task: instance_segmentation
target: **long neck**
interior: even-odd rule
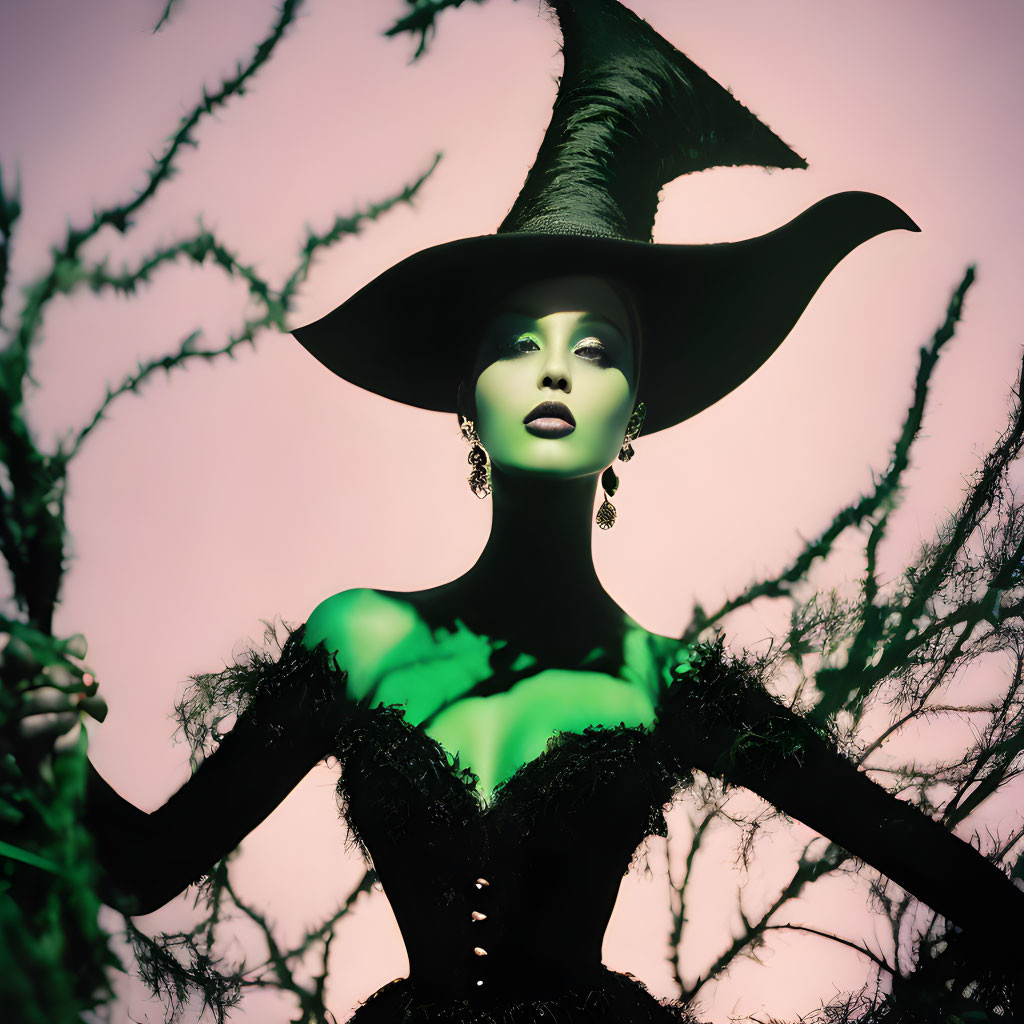
[[[623,614],[600,585],[592,559],[593,512],[597,475],[565,480],[533,475],[509,476],[494,468],[492,475],[493,518],[490,536],[477,562],[456,584],[464,600],[477,610],[480,619],[492,619],[510,632],[568,642],[594,629],[606,629],[620,622]]]
[[[597,477],[591,476],[567,480],[531,475],[508,476],[495,468],[492,472],[492,524],[487,544],[472,571],[481,573],[493,583],[517,590],[536,587],[538,580],[558,580],[565,594],[582,597],[594,587],[599,587],[592,557],[593,508]]]

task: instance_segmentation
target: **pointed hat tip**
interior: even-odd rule
[[[819,202],[815,207],[828,209],[835,217],[847,219],[859,229],[869,233],[868,237],[892,230],[905,230],[919,233],[922,229],[903,209],[889,199],[875,193],[860,191],[848,191],[833,195]]]

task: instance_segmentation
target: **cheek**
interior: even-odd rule
[[[579,411],[576,417],[591,426],[587,433],[595,453],[600,452],[609,460],[613,458],[620,448],[634,403],[634,394],[624,375],[615,372],[614,376],[602,376],[595,381],[595,385],[585,396],[581,387],[577,406]]]
[[[510,434],[521,432],[523,416],[527,410],[522,410],[523,400],[517,400],[532,381],[532,374],[524,373],[523,364],[526,360],[495,363],[484,369],[477,379],[475,387],[475,401],[477,416],[477,428],[485,447],[492,446],[508,439]]]

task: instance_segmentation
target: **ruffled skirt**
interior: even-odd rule
[[[476,999],[460,999],[441,1002],[425,1002],[418,996],[415,983],[408,979],[399,979],[383,987],[363,1003],[350,1020],[350,1024],[518,1024],[700,1024],[686,1009],[674,1002],[656,1000],[641,982],[626,975],[604,969],[596,983],[580,987],[571,987],[542,999],[515,999],[487,1001]]]

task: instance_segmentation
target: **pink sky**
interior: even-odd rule
[[[809,171],[714,170],[667,187],[654,233],[663,242],[717,241],[752,236],[784,222],[829,192],[877,190],[906,208],[924,233],[890,233],[860,248],[830,278],[779,353],[738,391],[686,425],[642,442],[622,478],[617,526],[595,538],[597,564],[611,594],[646,627],[671,634],[683,625],[696,598],[708,607],[786,561],[884,466],[909,396],[919,345],[927,340],[969,261],[979,266],[958,339],[943,359],[908,495],[883,558],[893,571],[943,514],[1002,424],[1021,345],[1022,203],[1019,197],[1022,9],[996,0],[860,0],[856,5],[795,0],[634,0],[632,8],[751,107],[811,163]],[[185,746],[171,746],[168,712],[188,673],[217,667],[274,615],[298,624],[324,596],[357,585],[413,590],[454,577],[470,564],[486,537],[488,509],[468,492],[464,450],[452,419],[390,404],[332,378],[287,336],[262,336],[257,353],[179,373],[116,405],[72,468],[68,510],[74,554],[56,630],[85,633],[111,712],[91,733],[93,760],[126,797],[152,810],[188,775]],[[278,284],[291,267],[304,230],[390,194],[446,153],[420,198],[318,260],[292,318],[297,325],[320,316],[377,273],[427,244],[494,230],[514,198],[542,136],[560,67],[554,30],[532,0],[493,0],[446,14],[428,55],[411,67],[412,40],[385,41],[380,33],[405,7],[399,0],[312,0],[248,95],[204,123],[176,178],[144,212],[126,240],[102,234],[88,252],[119,264],[194,230],[199,214],[228,246]],[[250,51],[275,16],[272,3],[181,1],[168,28],[150,35],[163,2],[7,0],[0,11],[0,154],[7,183],[20,168],[24,206],[4,315],[11,324],[22,286],[40,273],[67,220],[81,225],[92,208],[130,196],[182,113]],[[45,440],[85,423],[110,382],[200,327],[213,347],[242,320],[244,292],[213,269],[181,266],[164,273],[135,301],[82,295],[52,303],[35,359],[29,419]],[[236,869],[240,888],[294,936],[342,897],[361,871],[334,816],[332,774],[319,768],[249,840]],[[787,937],[704,993],[703,1018],[720,1023],[734,1014],[793,1016],[868,975],[858,956],[807,937]],[[672,994],[665,951],[664,844],[650,843],[651,876],[629,875],[605,947],[607,963],[645,978],[657,995]],[[406,966],[385,899],[376,894],[340,929],[331,1001],[339,1017]],[[724,831],[699,885],[687,962],[691,976],[714,957],[737,925],[734,894],[743,874],[710,871],[713,860],[732,863]],[[865,935],[862,894],[850,883],[828,883],[800,902],[801,919]],[[748,910],[767,900],[785,871],[785,852],[810,833],[794,827],[747,880]],[[759,641],[778,620],[768,607],[748,614],[729,631],[737,643]],[[124,983],[120,1012],[160,1019],[135,983]],[[246,1021],[280,1021],[287,1012],[262,995],[247,1003]],[[168,929],[188,918],[183,900],[142,923]],[[672,818],[685,841],[686,808]]]

